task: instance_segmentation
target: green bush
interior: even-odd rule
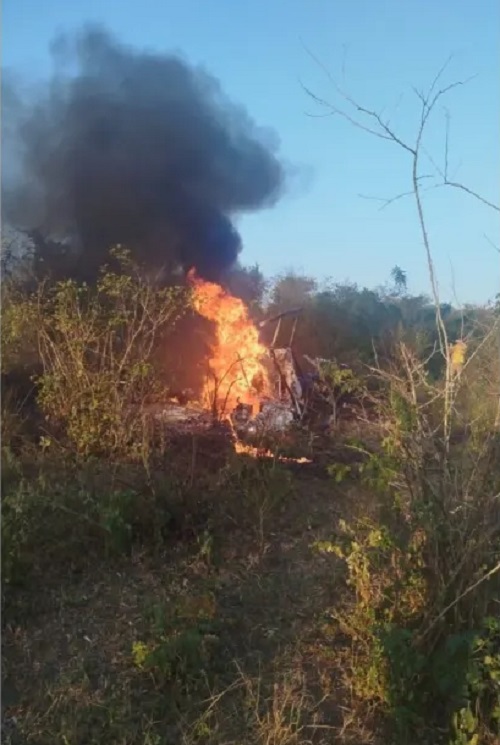
[[[173,608],[156,605],[150,610],[150,633],[147,642],[138,641],[133,644],[132,655],[135,665],[139,668],[152,673],[159,684],[174,684],[183,689],[199,683],[201,674],[206,667],[217,640],[215,618],[215,602],[213,596],[208,593],[202,596],[186,598]]]
[[[346,610],[333,613],[340,632],[350,638],[352,645],[345,655],[347,682],[357,698],[384,713],[395,743],[425,741],[424,732],[450,745],[474,745],[499,736],[500,623],[493,620],[500,594],[500,526],[498,522],[498,495],[500,491],[500,439],[485,421],[463,431],[463,418],[468,412],[460,403],[460,390],[467,378],[449,381],[450,390],[430,381],[426,367],[403,345],[399,368],[382,373],[387,393],[380,402],[380,448],[368,454],[357,471],[365,487],[376,497],[375,518],[341,522],[338,537],[332,542],[319,544],[318,548],[335,553],[345,563],[348,585],[354,592]]]
[[[136,491],[113,483],[112,477],[103,475],[103,464],[90,463],[83,469],[70,461],[66,463],[59,457],[53,459],[42,453],[32,452],[30,466],[4,449],[2,454],[3,474],[2,517],[2,560],[4,588],[27,581],[32,574],[36,575],[48,567],[64,569],[103,551],[107,554],[126,553],[131,549],[133,521],[146,500]]]
[[[168,334],[187,307],[188,299],[184,290],[177,288],[157,288],[142,280],[137,268],[131,265],[126,254],[119,254],[123,264],[123,274],[104,270],[95,288],[68,280],[46,290],[42,288],[38,302],[38,331],[43,373],[39,380],[39,404],[54,428],[59,427],[80,455],[124,453],[140,458],[148,446],[148,430],[142,406],[166,389],[154,364],[154,353],[159,342],[167,343]]]

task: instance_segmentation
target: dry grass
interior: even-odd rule
[[[4,617],[3,649],[4,703],[4,741],[13,745],[28,743],[156,743],[202,742],[219,744],[242,741],[262,745],[282,745],[328,741],[324,737],[338,721],[332,703],[318,685],[308,660],[307,643],[319,634],[320,614],[333,603],[335,584],[330,563],[310,550],[311,543],[328,535],[337,517],[341,493],[329,481],[293,477],[293,489],[281,502],[267,504],[264,522],[252,529],[253,514],[238,526],[231,511],[214,517],[211,524],[187,543],[174,542],[159,553],[135,549],[130,557],[88,561],[75,567],[56,565],[24,586],[10,591]],[[134,659],[134,643],[165,646],[180,630],[202,637],[190,660],[190,648],[175,653],[175,672],[160,666],[142,670]]]

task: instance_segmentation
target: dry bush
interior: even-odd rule
[[[148,422],[143,412],[144,404],[167,388],[153,365],[155,348],[161,342],[168,344],[168,335],[187,306],[187,298],[183,289],[154,287],[142,279],[126,256],[121,255],[123,272],[119,274],[104,270],[95,288],[69,280],[50,288],[41,287],[37,300],[38,343],[43,372],[39,382],[39,403],[53,427],[59,427],[79,454],[124,453],[137,456],[148,443]]]
[[[391,369],[373,371],[383,382],[386,394],[378,400],[381,447],[367,455],[359,476],[378,498],[378,514],[374,520],[359,520],[350,525],[342,524],[339,540],[318,547],[335,553],[345,561],[348,583],[355,593],[346,610],[334,613],[341,632],[351,639],[352,646],[344,657],[346,681],[356,697],[383,714],[397,742],[410,742],[426,728],[433,740],[463,745],[474,745],[499,735],[498,682],[500,678],[500,627],[497,604],[500,591],[500,438],[489,415],[484,421],[472,420],[460,401],[466,401],[467,369],[488,344],[489,336],[478,342],[461,377],[453,377],[449,370],[442,381],[431,382],[427,364],[402,343]],[[352,445],[362,450],[362,442]]]

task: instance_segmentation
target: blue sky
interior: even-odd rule
[[[413,138],[420,112],[412,87],[426,88],[450,53],[454,55],[442,83],[477,76],[466,85],[451,92],[445,102],[450,114],[450,175],[500,205],[500,5],[497,0],[199,0],[72,0],[3,0],[3,64],[34,80],[50,72],[49,43],[57,31],[73,31],[87,21],[101,22],[122,41],[153,50],[177,51],[217,76],[229,97],[245,106],[256,122],[275,131],[280,143],[280,151],[291,172],[289,188],[278,206],[238,220],[244,243],[243,263],[258,263],[268,276],[292,268],[318,278],[349,279],[367,287],[383,283],[396,263],[408,272],[410,291],[427,291],[429,286],[414,202],[408,197],[381,211],[377,200],[363,197],[389,198],[410,189],[411,165],[405,152],[391,144],[371,137],[338,118],[310,116],[320,110],[306,95],[303,84],[325,98],[338,102],[328,77],[307,51],[311,51],[356,100],[390,117],[392,125],[405,138]],[[484,236],[500,245],[498,214],[453,188],[427,191],[425,205],[442,296],[462,303],[491,299],[500,289],[500,258]],[[438,106],[430,127],[425,149],[440,163],[444,150],[444,109]]]

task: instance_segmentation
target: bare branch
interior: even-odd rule
[[[432,620],[424,631],[420,635],[419,640],[422,640],[446,614],[466,596],[484,582],[500,571],[500,562],[498,562],[486,573],[480,576],[478,580],[469,586],[450,603],[434,618]]]
[[[454,56],[455,55],[451,54],[449,56],[440,69],[436,75],[432,83],[428,93],[428,98],[432,95],[437,84],[446,70],[449,66]]]
[[[319,97],[311,91],[305,85],[301,83],[303,90],[317,103],[328,109],[328,113],[321,115],[314,115],[308,114],[308,116],[324,117],[337,115],[344,119],[357,128],[383,140],[392,141],[391,137],[361,123],[345,111],[335,106],[323,99]]]
[[[453,181],[445,180],[442,186],[447,186],[459,189],[465,192],[492,209],[500,213],[500,206],[493,203],[486,199],[476,192],[468,187],[458,182]]]
[[[488,243],[496,252],[500,254],[500,246],[496,244],[485,234],[483,236]]]
[[[445,130],[445,152],[444,175],[444,180],[447,181],[448,177],[448,167],[449,145],[450,116],[449,111],[445,108],[445,123],[446,121]]]
[[[375,129],[364,124],[347,112],[313,93],[303,84],[301,84],[307,94],[313,98],[316,102],[325,107],[333,114],[337,114],[344,118],[356,127],[365,131],[381,139],[396,142],[404,149],[413,154],[413,148],[403,141],[391,128],[389,122],[384,122],[379,114],[361,105],[339,86],[326,66],[308,48],[304,46],[306,52],[324,73],[332,86],[338,95],[357,112],[363,114],[376,122],[380,129]]]
[[[379,209],[380,212],[395,202],[403,198],[414,195],[413,189],[407,192],[403,192],[391,198],[384,198],[373,196],[368,195],[358,194],[358,197],[366,200],[370,200],[377,201],[382,203]],[[433,178],[435,177],[432,175],[422,175],[418,177],[419,181],[424,179]],[[425,191],[435,188],[435,184],[427,189]]]
[[[473,78],[458,80],[438,89],[438,85],[452,58],[448,58],[434,78],[426,93],[414,87],[414,92],[421,105],[420,119],[415,138],[414,144],[410,144],[402,138],[380,114],[360,104],[343,90],[339,86],[323,63],[306,48],[306,51],[324,73],[338,96],[345,102],[345,106],[339,106],[319,97],[303,85],[305,92],[317,103],[327,110],[328,115],[337,115],[348,121],[355,127],[376,137],[397,144],[412,156],[412,189],[385,200],[378,199],[383,209],[396,201],[412,195],[415,199],[435,309],[440,352],[446,361],[446,376],[444,410],[444,419],[445,445],[448,449],[453,405],[450,348],[446,327],[442,316],[438,285],[428,230],[423,208],[421,183],[423,176],[419,173],[421,156],[425,153],[442,180],[442,184],[434,184],[431,188],[443,185],[461,189],[486,205],[500,211],[498,207],[474,191],[455,181],[449,181],[448,174],[450,121],[448,113],[446,123],[444,172],[424,149],[423,139],[429,119],[439,101],[453,89],[463,86]]]
[[[446,126],[444,164],[444,169],[441,169],[430,154],[422,147],[423,151],[442,179],[442,183],[435,186],[449,186],[463,191],[490,208],[500,212],[500,206],[497,205],[463,184],[449,179],[449,143],[450,121],[450,116],[448,110],[445,110]]]

